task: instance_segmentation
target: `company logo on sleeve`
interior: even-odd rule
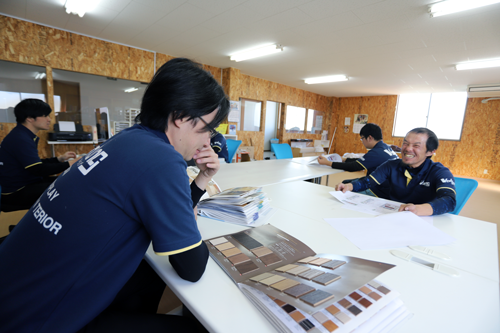
[[[449,183],[453,185],[455,185],[454,181],[452,180],[454,179],[450,179],[442,178],[440,179],[442,183]]]
[[[426,182],[422,181],[419,183],[419,185],[427,187],[430,187],[430,182]]]

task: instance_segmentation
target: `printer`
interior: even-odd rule
[[[72,121],[73,125],[68,127],[66,123],[71,123],[69,122],[60,122],[62,126],[59,124],[54,124],[53,131],[48,133],[48,137],[49,141],[93,141],[93,137],[92,133],[88,132],[84,132],[81,124],[75,124]]]

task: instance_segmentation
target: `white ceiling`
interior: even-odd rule
[[[82,18],[66,13],[63,7],[65,0],[0,0],[0,13],[26,20],[97,38],[170,55],[188,57],[202,63],[222,68],[233,67],[245,74],[324,95],[340,97],[382,95],[417,92],[465,91],[468,84],[500,83],[500,68],[456,71],[453,66],[461,62],[496,58],[500,58],[500,4],[431,19],[427,11],[427,5],[438,1],[432,0],[100,0],[98,6]],[[286,48],[282,53],[237,63],[229,60],[229,55],[239,51],[269,43],[280,43]],[[350,81],[336,83],[308,85],[303,82],[304,78],[345,73]]]

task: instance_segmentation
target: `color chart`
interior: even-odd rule
[[[206,241],[212,258],[231,276],[236,283],[243,283],[261,291],[270,296],[281,300],[310,314],[323,309],[333,302],[338,301],[369,282],[385,271],[394,267],[394,265],[351,257],[338,255],[317,255],[307,246],[292,236],[270,225],[266,225],[236,233],[215,238]]]

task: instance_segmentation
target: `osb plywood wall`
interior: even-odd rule
[[[481,102],[483,98],[469,98],[467,106],[461,140],[457,141],[440,140],[440,146],[432,160],[440,162],[451,170],[454,175],[461,176],[500,180],[500,100],[493,100],[485,104]],[[354,115],[359,113],[368,114],[368,122],[377,124],[382,128],[384,141],[389,144],[402,145],[402,138],[392,136],[397,96],[377,96],[369,97],[339,98],[337,108],[331,124],[333,128],[337,127],[334,143],[335,152],[341,155],[351,152],[358,153],[367,152],[359,139],[359,134],[353,134],[353,123]],[[351,123],[348,134],[344,132],[344,123],[345,117],[351,117]],[[488,174],[484,174],[484,170],[488,170]]]
[[[266,101],[271,101],[281,103],[285,106],[282,111],[281,116],[281,123],[286,117],[286,106],[288,105],[313,109],[325,112],[325,119],[323,121],[323,130],[329,130],[329,135],[332,135],[329,126],[332,113],[333,102],[335,98],[327,97],[295,88],[243,74],[237,69],[231,68],[223,69],[223,85],[230,99],[237,101],[241,98],[251,99],[258,101],[262,101],[262,112],[260,132],[244,131],[237,131],[238,140],[242,140],[242,146],[254,146],[254,158],[258,160],[263,160],[264,144],[264,138],[266,111]],[[284,133],[282,123],[280,127],[281,133],[277,134],[281,142],[290,143],[290,139],[321,139],[321,134],[310,134]]]
[[[3,46],[0,50],[0,59],[10,61],[46,67],[48,102],[53,109],[53,97],[52,68],[125,79],[143,82],[149,82],[154,72],[154,53],[71,33],[0,15],[0,39]],[[51,148],[47,143],[47,134],[44,130],[37,133],[41,140],[39,144],[39,153],[42,158],[49,157],[53,154]],[[55,147],[56,153],[63,153],[69,149],[81,153],[86,153],[92,149],[92,145],[59,145]],[[15,124],[3,124],[7,126],[0,127],[0,140],[6,135]],[[52,112],[52,124],[56,122]],[[163,59],[162,54],[158,58]]]

